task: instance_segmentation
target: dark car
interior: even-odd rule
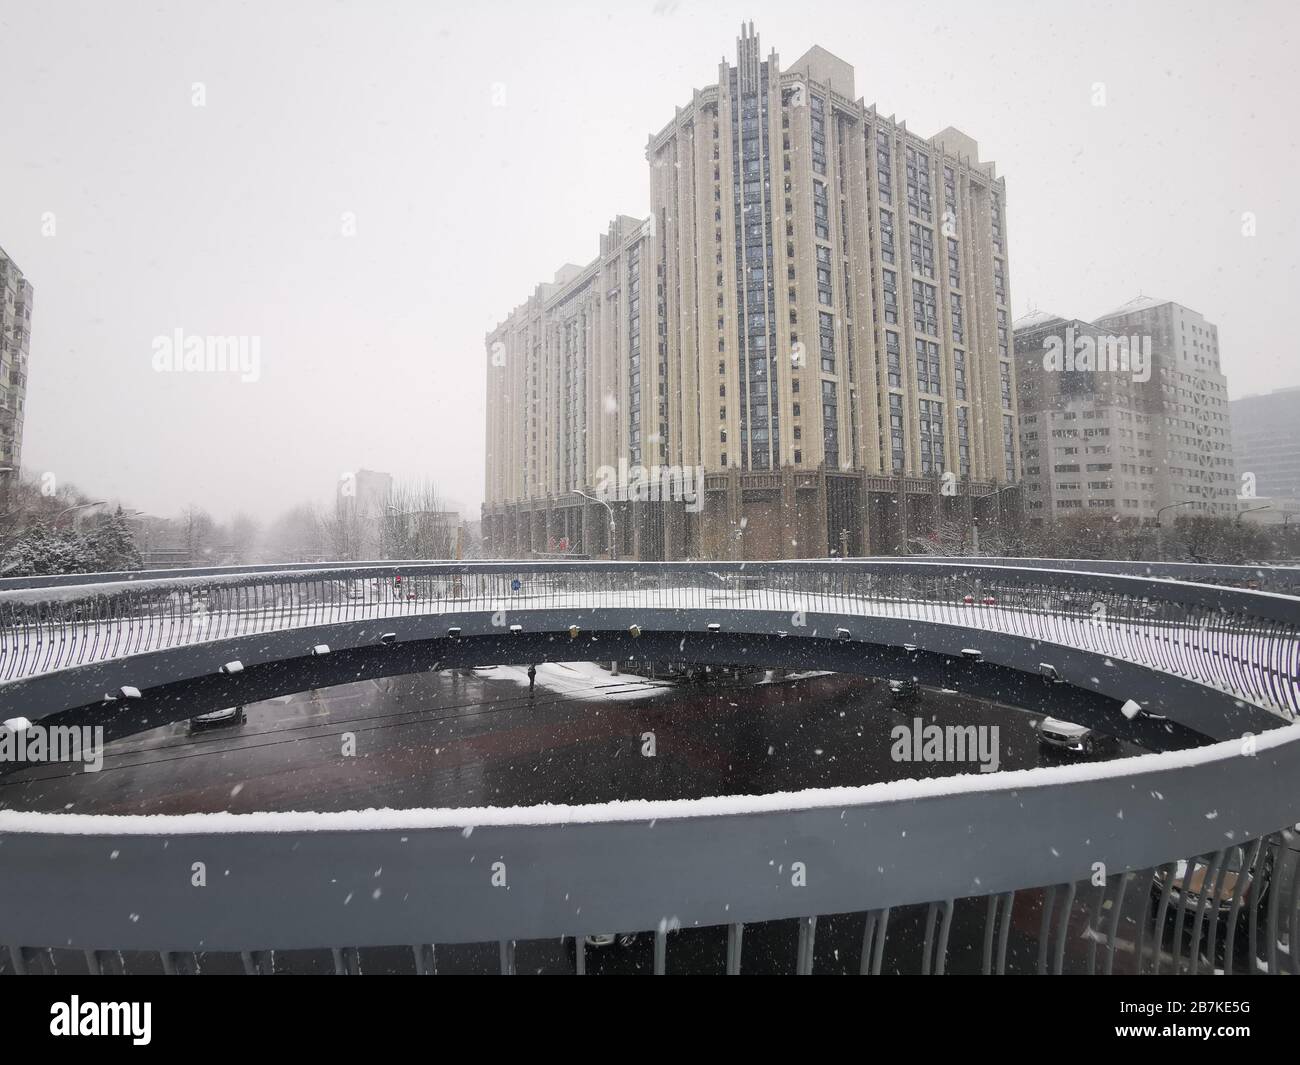
[[[190,731],[200,731],[210,729],[243,725],[246,721],[246,712],[244,707],[240,705],[202,714],[190,719],[189,724]]]
[[[1276,843],[1266,840],[1253,867],[1248,867],[1254,844],[1233,846],[1225,852],[1224,868],[1217,870],[1208,890],[1212,892],[1202,921],[1201,938],[1203,942],[1210,938],[1211,922],[1214,922],[1215,962],[1226,964],[1226,936],[1235,894],[1240,886],[1241,901],[1234,933],[1234,953],[1239,959],[1249,951],[1249,916],[1252,908],[1258,907],[1260,921],[1266,912],[1274,872]],[[1190,941],[1196,926],[1195,917],[1207,888],[1208,866],[1198,861],[1189,878],[1187,861],[1180,860],[1174,865],[1164,926],[1170,936],[1177,925],[1177,917],[1185,895],[1186,903],[1182,936],[1185,943]],[[1158,917],[1158,904],[1164,890],[1167,873],[1165,869],[1157,869],[1152,878],[1152,917]],[[1198,952],[1204,949],[1202,942],[1194,947]]]

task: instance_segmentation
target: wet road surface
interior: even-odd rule
[[[304,693],[248,706],[246,724],[195,732],[180,723],[108,745],[100,773],[45,765],[0,779],[0,808],[63,812],[128,814],[589,803],[631,798],[666,799],[783,791],[978,771],[977,763],[899,761],[891,757],[894,726],[922,723],[997,726],[1000,768],[1011,770],[1083,759],[1040,744],[1036,716],[950,692],[923,690],[910,702],[893,699],[885,682],[840,674],[700,684],[647,679],[587,663],[542,665],[532,693],[524,667],[505,666],[412,675]],[[819,918],[813,955],[816,972],[858,971],[865,915],[848,914]],[[744,972],[791,972],[796,954],[798,923],[791,920],[745,926]],[[669,936],[668,972],[720,972],[725,969],[726,929],[684,929]],[[948,971],[978,971],[983,955],[984,901],[959,899],[954,909]],[[919,970],[926,908],[899,908],[890,915],[884,970]],[[1041,892],[1021,892],[1013,909],[1008,968],[1031,972],[1036,962]],[[642,934],[629,944],[586,949],[588,972],[651,972],[654,935]],[[574,972],[573,941],[519,942],[514,959],[518,972]],[[497,971],[498,944],[438,945],[439,972]],[[414,972],[414,956],[408,947],[362,948],[362,972]],[[275,954],[276,972],[328,972],[333,965],[329,951],[280,951]],[[1087,954],[1085,928],[1071,929],[1067,968],[1081,967]],[[203,972],[240,971],[237,957],[201,957]],[[149,971],[159,965],[155,956],[124,957],[129,971]],[[1097,758],[1141,753],[1123,744]]]

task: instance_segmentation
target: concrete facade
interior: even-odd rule
[[[1300,387],[1291,387],[1264,394],[1247,396],[1232,401],[1230,405],[1239,476],[1252,488],[1256,496],[1281,497],[1300,500]],[[1246,474],[1254,475],[1246,480]]]
[[[22,446],[33,297],[33,288],[15,264],[0,247],[0,466],[11,467],[16,471],[21,470]],[[17,476],[14,472],[2,476]]]
[[[1198,313],[1170,301],[1140,297],[1089,323],[1038,311],[1014,322],[1019,391],[1020,440],[1025,469],[1024,494],[1027,519],[1032,526],[1081,510],[1098,510],[1154,523],[1161,508],[1180,503],[1179,511],[1221,517],[1235,517],[1238,492],[1225,378],[1220,368],[1217,329]],[[1065,365],[1048,362],[1052,349],[1067,352]]]

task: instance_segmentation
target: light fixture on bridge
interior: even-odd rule
[[[966,658],[973,661],[979,662],[983,660],[982,652],[980,650],[972,648],[963,648],[961,654]]]
[[[226,663],[220,667],[219,673],[230,675],[242,672],[244,668],[242,662],[235,660]]]
[[[641,627],[637,624],[632,624],[629,628],[629,634],[635,639],[641,635]]]
[[[1056,667],[1048,663],[1040,663],[1038,667],[1040,673],[1046,679],[1052,683],[1058,684],[1063,682]]]
[[[115,701],[118,699],[142,699],[141,690],[133,686],[123,686],[118,689],[117,695],[106,695],[106,701]]]
[[[721,624],[716,622],[712,622],[707,624],[707,631],[711,633],[719,633],[721,630]]]
[[[1121,708],[1121,712],[1125,718],[1131,720],[1139,714],[1142,710],[1141,705],[1131,699],[1125,701]]]
[[[517,635],[523,632],[522,625],[518,624],[513,624],[509,626],[509,632],[513,635]]]
[[[397,639],[397,634],[393,632],[382,633],[380,639],[382,643],[391,645],[396,643]]]
[[[568,632],[571,639],[576,639],[580,632],[580,627],[576,625],[569,625]]]
[[[837,628],[836,633],[838,640],[845,641],[851,639],[851,634],[849,630],[841,627],[842,628]]]
[[[457,626],[448,627],[447,633],[448,637],[457,638],[461,635],[461,627]]]
[[[330,647],[326,644],[318,644],[313,647],[311,651],[312,656],[321,656],[330,654]]]
[[[917,644],[905,643],[902,646],[905,652],[911,654],[917,652],[918,648]]]

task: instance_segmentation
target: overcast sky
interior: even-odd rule
[[[971,135],[1007,179],[1011,285],[1016,316],[1032,307],[1090,319],[1141,293],[1184,302],[1216,323],[1232,396],[1300,383],[1297,349],[1297,4],[1280,2],[969,2],[734,4],[665,0],[630,3],[421,3],[405,0],[114,3],[0,0],[0,243],[36,287],[23,466],[164,516],[196,502],[222,519],[241,509],[265,518],[303,499],[327,500],[340,473],[364,467],[435,480],[448,498],[476,513],[483,494],[484,334],[563,262],[589,262],[610,219],[648,209],[647,141],[733,53],[739,22],[747,18],[787,65],[817,42],[856,67],[857,93],[926,137],[951,124]],[[174,332],[260,337],[261,379],[154,371],[154,338]],[[1242,236],[1244,211],[1256,214],[1257,236]]]

